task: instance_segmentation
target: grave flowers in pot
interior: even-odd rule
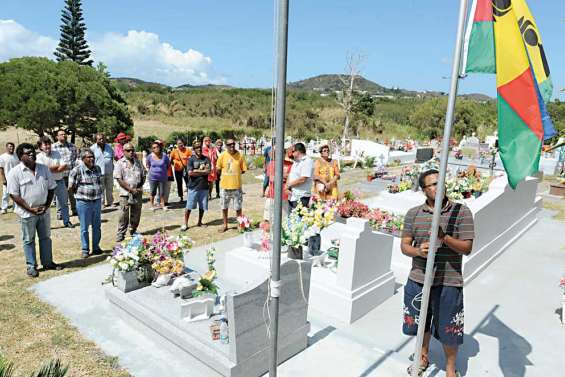
[[[153,276],[151,267],[151,261],[147,253],[147,240],[137,233],[134,237],[116,246],[113,251],[112,256],[108,257],[113,269],[111,279],[113,285],[124,292],[129,292],[144,287],[151,283]]]
[[[303,259],[303,245],[305,245],[307,241],[307,234],[306,232],[307,228],[296,210],[294,210],[289,215],[282,223],[281,236],[281,244],[288,247],[287,254],[288,258],[293,259]]]
[[[374,208],[368,213],[367,218],[374,230],[384,233],[393,234],[391,235],[399,237],[403,228],[404,220],[404,216],[395,214],[391,212],[378,208]]]
[[[245,247],[252,248],[253,244],[252,233],[251,233],[253,229],[251,221],[247,216],[243,215],[237,217],[238,227],[238,231],[243,234],[243,238],[244,244]]]
[[[354,217],[364,218],[369,211],[369,207],[357,199],[355,195],[350,192],[346,192],[343,199],[337,206],[336,210],[337,214],[342,220],[341,222],[338,218],[338,222],[346,223],[343,219]]]
[[[158,276],[153,284],[156,288],[168,285],[173,277],[183,274],[184,268],[184,261],[183,263],[184,254],[188,253],[194,242],[189,237],[183,236],[168,236],[164,233],[157,232],[148,245],[148,255],[152,262],[151,266]]]
[[[334,222],[335,214],[336,210],[334,202],[330,201],[323,201],[319,199],[312,201],[310,207],[305,207],[300,204],[295,210],[302,219],[307,228],[306,230],[308,241],[307,241],[309,253],[313,256],[320,254],[321,240],[320,232]]]

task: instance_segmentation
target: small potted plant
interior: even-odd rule
[[[281,243],[288,247],[287,256],[291,259],[303,259],[303,246],[307,242],[306,231],[306,227],[299,215],[294,210],[282,224]]]

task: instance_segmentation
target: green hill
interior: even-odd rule
[[[323,74],[295,82],[289,83],[289,87],[293,89],[313,90],[323,92],[331,92],[341,90],[343,89],[343,84],[340,79],[340,75],[334,74]],[[355,80],[355,89],[359,91],[365,91],[371,94],[380,94],[388,92],[390,90],[380,85],[361,76]],[[343,75],[343,79],[349,80],[349,75]]]

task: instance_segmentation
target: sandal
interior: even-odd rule
[[[424,356],[422,356],[422,362],[419,368],[417,376],[422,376],[424,372],[428,369],[430,363],[428,358]],[[409,376],[412,376],[412,369],[413,365],[411,365],[407,368],[407,372]],[[415,357],[413,353],[410,357],[410,360],[414,360]]]

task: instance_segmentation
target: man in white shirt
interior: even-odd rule
[[[8,191],[15,204],[15,212],[20,218],[23,246],[27,267],[27,275],[31,277],[39,276],[36,257],[35,238],[36,232],[39,239],[40,259],[44,270],[59,270],[64,267],[53,262],[52,255],[52,242],[50,236],[50,213],[49,209],[54,195],[56,184],[48,168],[44,165],[36,163],[36,155],[34,146],[24,142],[17,147],[16,154],[21,162],[11,170],[8,176]]]
[[[91,146],[90,149],[94,153],[95,163],[101,169],[102,177],[103,203],[105,197],[105,203],[104,208],[113,207],[113,173],[114,165],[113,161],[114,157],[114,152],[111,146],[106,143],[106,137],[102,134],[96,134],[96,143]]]
[[[68,170],[68,166],[62,162],[62,158],[59,152],[52,150],[52,144],[50,139],[48,136],[44,136],[39,139],[38,146],[41,151],[37,157],[37,163],[47,166],[52,175],[52,176],[56,183],[55,193],[54,193],[57,200],[57,210],[61,215],[63,222],[65,228],[72,228],[73,226],[69,219],[68,200],[68,192],[64,182],[63,173]]]
[[[308,208],[310,200],[312,185],[313,168],[314,168],[312,159],[306,155],[306,149],[304,143],[296,143],[294,146],[293,156],[294,162],[291,168],[287,181],[287,188],[292,191],[289,200],[289,209],[292,210],[297,207],[299,203]]]
[[[72,216],[77,216],[76,206],[76,202],[73,194],[68,191],[68,179],[70,171],[74,168],[78,162],[79,158],[77,149],[75,145],[67,141],[67,134],[65,130],[61,129],[57,132],[57,142],[53,143],[52,149],[57,152],[61,155],[62,161],[67,166],[67,170],[63,171],[63,179],[68,192],[70,207]],[[63,217],[59,211],[57,218],[61,219]]]
[[[9,173],[12,168],[19,164],[19,160],[14,152],[16,146],[11,142],[6,143],[6,153],[0,155],[0,183],[3,185],[0,212],[2,214],[6,214],[9,206],[9,194],[7,188],[7,177]]]

